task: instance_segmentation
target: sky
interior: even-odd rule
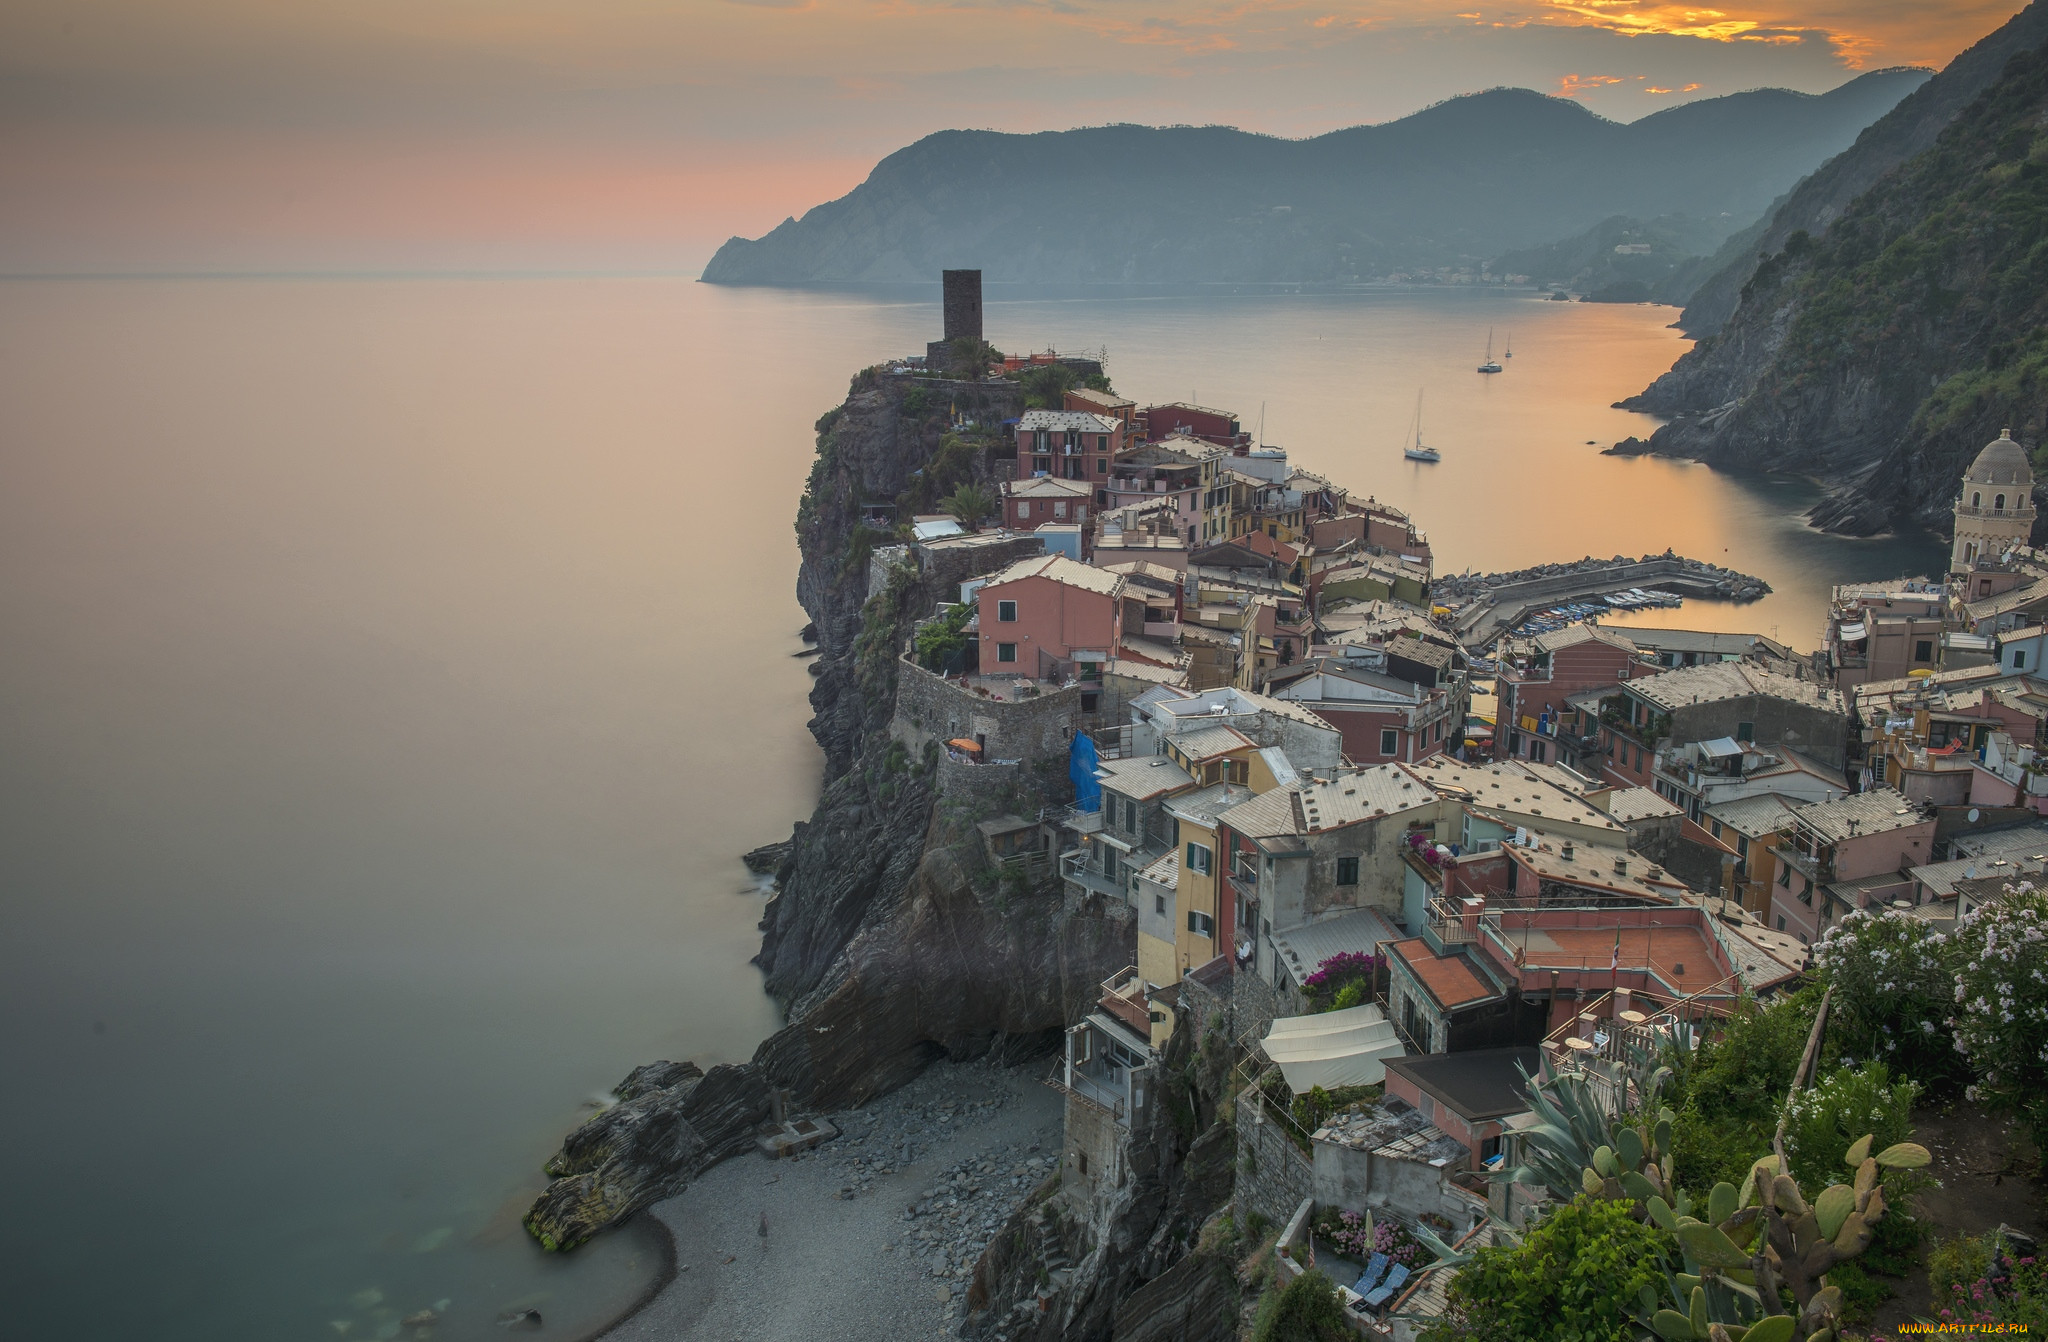
[[[1943,64],[2018,10],[2016,0],[1773,0],[1718,9],[1610,0],[1460,5],[1404,0],[247,0],[0,0],[0,273],[221,270],[649,270],[693,273],[728,235],[754,236],[856,186],[880,157],[933,131],[964,127],[1026,132],[1110,123],[1225,124],[1291,137],[1392,119],[1459,93],[1512,84],[1575,99],[1623,122],[1684,101],[1770,85],[1820,93],[1872,68]]]

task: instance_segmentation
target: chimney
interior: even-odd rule
[[[1574,848],[1572,841],[1566,840],[1562,843],[1561,852],[1561,856],[1565,861],[1569,861],[1573,860]]]
[[[1614,861],[1614,872],[1616,876],[1627,876],[1627,860],[1625,856],[1617,855]]]

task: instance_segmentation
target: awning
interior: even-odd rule
[[[1732,738],[1723,737],[1699,742],[1699,748],[1701,753],[1711,758],[1730,758],[1740,756],[1743,752],[1740,744]]]
[[[961,751],[978,753],[982,750],[982,746],[974,740],[965,738],[955,738],[945,743],[950,747]]]
[[[1405,1056],[1405,1051],[1394,1029],[1375,1005],[1366,1005],[1338,1011],[1274,1020],[1261,1045],[1269,1058],[1279,1064],[1291,1090],[1299,1096],[1320,1085],[1327,1090],[1345,1086],[1379,1084],[1385,1079],[1384,1058]]]
[[[1842,624],[1839,628],[1838,635],[1840,641],[1847,642],[1859,641],[1866,637],[1867,631],[1865,624],[1859,622]]]

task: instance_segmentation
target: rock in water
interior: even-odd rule
[[[697,1173],[719,1160],[746,1150],[770,1111],[770,1088],[752,1068],[726,1065],[701,1074],[693,1065],[668,1063],[639,1068],[621,1084],[620,1094],[633,1090],[632,1098],[597,1114],[570,1133],[545,1170],[555,1178],[524,1217],[525,1228],[549,1251],[567,1251],[651,1203],[679,1193]],[[664,1075],[678,1077],[673,1085],[653,1086]]]
[[[774,873],[780,869],[790,856],[793,848],[793,841],[787,839],[758,847],[743,854],[742,861],[750,871],[758,875]]]
[[[703,1076],[702,1070],[691,1062],[658,1061],[637,1067],[612,1091],[617,1101],[626,1102],[657,1091],[665,1090]]]

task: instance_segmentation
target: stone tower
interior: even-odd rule
[[[981,272],[977,270],[943,270],[943,304],[944,338],[948,342],[958,339],[983,340]]]
[[[1993,562],[2015,545],[2028,544],[2037,512],[2031,496],[2033,477],[2026,450],[2011,437],[2009,428],[1979,453],[1966,472],[1954,508],[1954,539],[1951,558],[1951,573],[1965,573],[1981,562]]]

